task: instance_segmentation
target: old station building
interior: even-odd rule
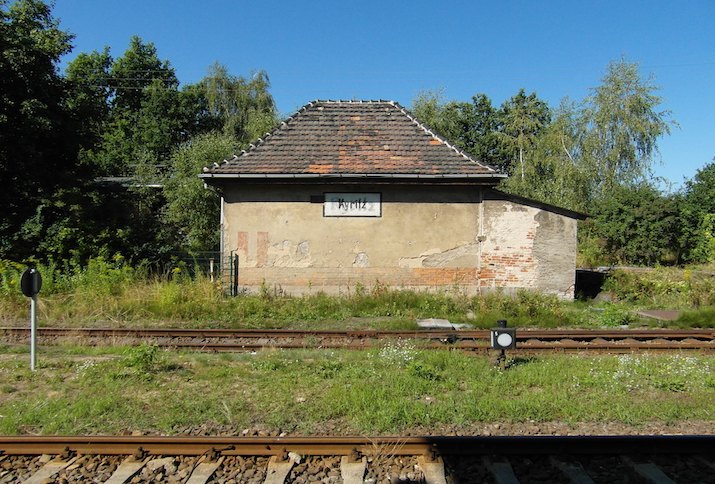
[[[295,294],[311,291],[346,292],[360,284],[368,288],[376,284],[417,289],[458,288],[471,294],[499,288],[508,292],[523,287],[572,298],[574,290],[577,220],[584,216],[567,210],[500,192],[494,188],[505,176],[448,143],[395,102],[381,101],[312,101],[243,153],[206,168],[200,178],[222,192],[222,254],[239,261],[239,286],[255,290],[263,284]]]

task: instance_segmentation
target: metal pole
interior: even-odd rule
[[[233,271],[234,269],[233,280],[233,296],[237,296],[238,294],[238,287],[239,265],[239,256],[235,254],[234,259],[234,264]]]
[[[36,334],[37,330],[36,325],[36,309],[37,299],[36,295],[31,298],[30,324],[31,326],[30,356],[31,360],[30,363],[30,367],[31,371],[35,371],[36,365]]]

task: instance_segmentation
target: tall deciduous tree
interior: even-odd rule
[[[173,154],[170,172],[164,182],[164,192],[166,199],[166,206],[164,212],[164,222],[171,227],[181,246],[191,254],[217,250],[219,245],[219,231],[220,197],[214,187],[206,187],[198,177],[204,167],[231,156],[235,153],[239,145],[238,140],[232,136],[218,131],[194,137]]]
[[[274,100],[269,92],[270,83],[267,73],[263,71],[256,72],[248,79],[230,74],[225,66],[215,62],[209,69],[208,74],[199,83],[196,87],[206,100],[209,115],[214,118],[215,124],[226,134],[233,136],[241,142],[250,142],[263,135],[274,127],[276,122],[276,113]]]
[[[681,228],[680,243],[683,249],[683,257],[686,261],[704,263],[715,262],[715,160],[698,171],[692,180],[686,182],[683,192],[680,207]]]
[[[0,0],[0,205],[3,215],[0,221],[0,258],[22,259],[30,254],[34,241],[23,240],[22,226],[33,215],[43,200],[51,199],[59,189],[71,182],[78,174],[74,167],[78,146],[74,118],[67,104],[65,84],[57,69],[59,58],[71,50],[72,35],[60,29],[57,21],[52,17],[50,7],[39,0],[18,0],[10,3]]]
[[[83,155],[79,158],[81,162],[85,158],[86,152],[92,152],[99,141],[109,119],[110,111],[109,101],[114,92],[110,85],[109,72],[113,61],[107,47],[102,52],[80,53],[67,67],[65,73],[69,99],[68,104],[78,119],[78,130],[81,135]],[[92,164],[87,164],[83,167],[87,169]],[[88,158],[92,158],[91,153]]]
[[[270,94],[268,76],[263,72],[258,72],[248,79],[230,74],[224,66],[214,64],[205,78],[186,90],[197,93],[205,102],[207,116],[206,123],[215,129],[210,133],[194,137],[179,148],[171,158],[170,167],[165,181],[164,192],[167,201],[164,212],[164,220],[176,234],[175,239],[180,241],[182,248],[193,254],[204,251],[216,250],[219,244],[218,233],[220,206],[218,193],[212,188],[206,188],[198,176],[204,167],[231,156],[239,149],[243,148],[275,127],[277,120],[274,101]]]
[[[411,112],[421,121],[432,128],[440,132],[444,131],[443,122],[444,101],[442,92],[437,90],[421,91],[412,102]]]
[[[498,113],[499,124],[498,137],[503,147],[506,155],[515,166],[518,161],[521,178],[524,181],[527,152],[534,148],[538,138],[550,121],[550,111],[548,105],[537,97],[533,91],[528,96],[522,88],[517,94],[503,104]],[[511,172],[516,171],[512,168]]]
[[[94,89],[101,89],[100,94],[106,93],[108,116],[101,132],[99,145],[94,151],[94,162],[103,174],[109,176],[132,175],[140,159],[147,153],[155,159],[155,164],[162,164],[187,136],[193,113],[186,112],[175,74],[168,61],[159,59],[154,44],[143,42],[139,37],[133,37],[128,48],[122,56],[104,65],[98,66],[97,76],[106,76],[105,84],[101,83],[102,79],[91,80],[98,83]],[[70,73],[81,68],[88,58],[79,57],[67,68]],[[93,64],[100,64],[101,60],[97,59]]]
[[[573,103],[565,99],[553,113],[551,123],[543,129],[530,153],[529,161],[525,169],[525,178],[512,177],[503,183],[502,188],[521,195],[578,211],[588,211],[591,194],[590,181],[581,163],[580,141],[583,136],[583,127],[580,121],[580,113]]]
[[[497,134],[499,123],[497,110],[494,108],[490,99],[486,94],[480,93],[472,97],[471,110],[471,125],[469,129],[469,144],[466,149],[475,156],[477,160],[487,163],[501,169],[505,169],[503,158],[500,153],[499,140]]]
[[[500,151],[499,141],[497,135],[498,126],[497,111],[493,106],[489,97],[481,93],[472,97],[472,102],[461,102],[453,101],[444,103],[439,92],[429,91],[420,94],[413,103],[412,110],[417,118],[446,138],[451,143],[473,156],[480,161],[506,170],[506,165],[503,161]]]
[[[669,111],[659,109],[661,98],[656,94],[657,88],[650,79],[642,79],[639,73],[637,64],[621,61],[610,63],[600,86],[596,87],[588,98],[583,112],[587,134],[583,140],[582,154],[592,173],[593,182],[600,190],[601,195],[606,196],[617,184],[642,182],[650,174],[654,159],[658,152],[657,143],[659,138],[669,133],[672,125]]]
[[[122,185],[108,183],[86,186],[82,193],[88,203],[77,203],[82,209],[74,211],[75,216],[61,218],[58,226],[72,230],[54,230],[59,234],[77,234],[97,243],[75,244],[88,248],[76,255],[81,259],[101,251],[120,252],[131,260],[142,259],[158,262],[177,247],[168,230],[161,223],[161,210],[164,202],[160,188],[161,167],[165,167],[173,151],[194,133],[200,131],[202,118],[205,114],[197,95],[179,90],[176,76],[168,61],[159,59],[155,46],[133,36],[127,50],[117,60],[111,57],[108,50],[79,55],[68,65],[66,73],[70,96],[69,102],[81,121],[79,128],[85,139],[79,158],[83,171],[102,178],[127,177]],[[49,222],[48,216],[54,212],[46,211],[34,217],[34,230],[44,225],[50,228],[58,224]],[[57,243],[49,254],[55,256],[67,255],[66,244]],[[99,205],[101,216],[89,207]],[[78,226],[84,218],[84,228]]]

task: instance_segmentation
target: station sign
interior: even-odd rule
[[[336,192],[332,193],[325,193],[323,209],[323,213],[325,217],[381,217],[381,193],[368,192],[358,193],[341,193]]]

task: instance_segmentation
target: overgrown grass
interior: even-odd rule
[[[702,308],[698,310],[686,311],[681,315],[677,322],[677,324],[683,327],[715,328],[715,307],[709,307],[705,308]]]
[[[438,292],[422,292],[387,288],[377,282],[373,288],[357,287],[343,295],[331,296],[318,292],[300,297],[280,296],[266,289],[257,294],[226,297],[220,284],[200,275],[192,278],[179,271],[172,272],[169,277],[150,277],[144,268],[131,269],[120,259],[109,261],[100,258],[91,261],[86,267],[68,266],[60,268],[54,266],[40,267],[44,282],[39,304],[39,318],[47,325],[81,326],[108,322],[118,325],[165,325],[276,328],[285,327],[336,328],[353,328],[410,329],[416,327],[416,320],[422,318],[439,318],[480,327],[491,327],[499,319],[509,319],[513,325],[559,326],[570,323],[571,313],[567,304],[555,297],[522,291],[513,296],[494,293],[479,297],[466,296],[457,290]],[[9,322],[26,319],[27,301],[18,291],[21,266],[6,262],[0,265],[0,319]]]
[[[39,324],[47,326],[86,326],[110,324],[116,326],[156,326],[324,329],[414,329],[419,318],[439,318],[479,328],[492,327],[498,319],[507,319],[511,327],[608,327],[639,324],[631,310],[638,308],[665,308],[698,311],[683,318],[676,324],[685,327],[710,327],[714,324],[709,312],[715,305],[715,277],[704,271],[682,271],[663,269],[645,273],[618,272],[607,282],[606,289],[617,298],[617,302],[596,304],[563,301],[556,297],[522,290],[513,295],[492,292],[479,296],[467,296],[456,288],[439,292],[425,292],[387,288],[379,283],[370,288],[358,286],[339,296],[329,296],[321,292],[295,297],[279,295],[268,289],[256,293],[227,298],[221,285],[199,275],[190,278],[186,270],[176,269],[163,276],[150,275],[145,267],[131,268],[120,258],[109,260],[97,258],[82,267],[74,265],[38,267],[44,279],[39,301]],[[24,266],[0,260],[0,324],[15,324],[26,321],[28,302],[19,292],[19,279]]]
[[[715,358],[702,356],[658,355],[626,356],[553,356],[516,359],[507,371],[496,369],[488,358],[448,351],[423,351],[405,342],[394,342],[367,352],[298,350],[260,352],[256,354],[186,354],[162,351],[148,346],[101,354],[95,349],[86,351],[94,356],[81,358],[54,347],[52,356],[42,353],[38,372],[30,373],[26,354],[5,355],[0,362],[0,434],[36,433],[56,434],[113,433],[135,430],[173,434],[204,428],[238,433],[245,428],[262,428],[299,434],[396,434],[417,428],[448,429],[458,426],[467,431],[488,422],[618,422],[635,425],[656,421],[715,420]]]
[[[715,305],[715,272],[687,269],[665,268],[661,267],[651,271],[615,271],[606,281],[603,289],[615,295],[619,300],[652,308],[662,308],[691,310]]]

